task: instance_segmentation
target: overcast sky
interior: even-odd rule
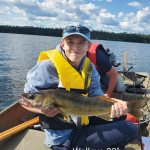
[[[67,25],[79,24],[79,23],[84,25],[90,28],[90,30],[102,30],[112,32],[118,32],[139,33],[150,34],[150,0],[136,0],[138,1],[130,0],[0,0],[0,25],[11,25],[28,26],[45,27],[49,27],[53,28],[58,27],[64,27]]]

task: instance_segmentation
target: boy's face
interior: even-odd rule
[[[77,66],[79,65],[82,59],[86,54],[88,50],[90,47],[90,43],[87,41],[82,37],[78,35],[71,35],[67,37],[62,41],[61,42],[61,46],[64,50],[67,57],[70,61],[72,65]]]

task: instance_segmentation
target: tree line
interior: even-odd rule
[[[94,31],[91,31],[91,39],[103,40],[118,41],[132,42],[143,43],[150,43],[150,35],[141,34],[137,34],[133,33],[134,34],[125,33],[127,32],[122,33],[106,32],[102,30],[100,31],[96,30],[92,30]],[[0,32],[5,33],[9,33],[26,34],[37,35],[54,36],[61,37],[62,35],[62,28],[43,28],[39,27],[23,26],[16,26],[0,25]]]

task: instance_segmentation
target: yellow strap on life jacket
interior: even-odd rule
[[[89,124],[89,120],[88,116],[82,116],[81,120],[81,124],[84,125],[88,125]]]

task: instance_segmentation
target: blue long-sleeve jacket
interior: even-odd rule
[[[31,69],[27,74],[27,81],[24,88],[24,92],[26,93],[31,92],[31,93],[50,88],[57,87],[59,82],[58,75],[56,69],[50,60],[44,60],[36,64],[36,66]],[[45,144],[49,146],[50,147],[53,145],[57,145],[61,144],[67,140],[70,135],[72,131],[72,129],[64,130],[57,130],[45,129],[46,136],[45,140]],[[92,69],[91,84],[89,90],[89,96],[93,97],[94,96],[99,96],[103,95],[103,93],[100,87],[100,77],[93,64],[92,65]],[[84,57],[79,67],[80,68],[75,68],[80,72],[82,65],[84,61]],[[65,55],[63,51],[59,48],[58,48],[62,53],[64,56],[65,58]]]

